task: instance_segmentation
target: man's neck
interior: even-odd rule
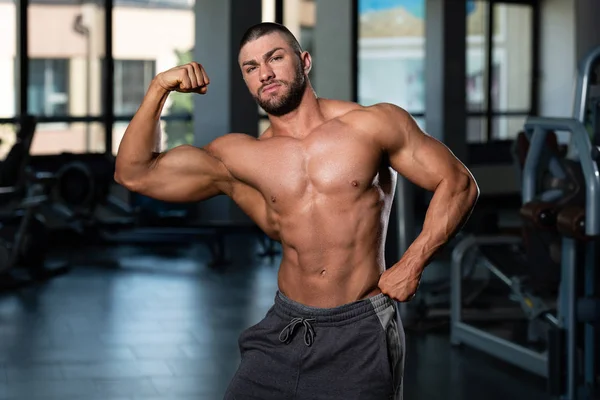
[[[299,139],[306,137],[310,132],[325,121],[325,119],[320,107],[319,100],[316,96],[311,88],[307,87],[300,104],[295,110],[285,115],[280,117],[269,115],[270,124],[273,136],[282,136],[291,137]]]

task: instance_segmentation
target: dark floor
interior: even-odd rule
[[[276,288],[276,259],[273,264],[257,259],[251,262],[236,261],[234,266],[219,270],[206,267],[206,254],[200,249],[175,250],[121,247],[117,249],[88,249],[69,254],[77,268],[39,287],[0,297],[0,399],[29,400],[57,399],[66,400],[95,400],[156,399],[167,400],[220,399],[239,362],[237,339],[239,333],[262,317],[272,303]],[[546,399],[543,381],[467,348],[452,348],[445,333],[407,333],[408,354],[405,378],[405,400],[462,399]]]

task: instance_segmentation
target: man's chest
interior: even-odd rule
[[[301,140],[284,137],[277,137],[255,143],[243,156],[229,161],[228,166],[235,177],[259,190],[264,194],[270,196],[300,196],[309,192],[328,194],[346,191],[356,191],[371,186],[381,167],[382,161],[382,151],[357,134],[337,130],[316,132]]]

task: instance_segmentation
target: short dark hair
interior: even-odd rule
[[[266,35],[276,32],[281,34],[285,39],[293,50],[299,54],[303,51],[298,41],[288,28],[281,24],[270,22],[264,22],[254,25],[247,29],[240,42],[239,50],[241,50],[244,45]]]

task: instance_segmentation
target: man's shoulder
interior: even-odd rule
[[[362,109],[364,107],[358,103],[347,101],[332,99],[323,98],[319,98],[319,104],[324,114],[328,116],[331,119],[340,117],[350,112]]]
[[[400,107],[390,103],[379,103],[349,112],[340,119],[348,128],[358,133],[363,137],[367,138],[373,143],[378,143],[383,148],[389,149],[401,146],[407,133],[411,130],[411,126],[412,116],[406,111]]]
[[[347,122],[365,119],[374,114],[380,113],[382,108],[386,108],[382,103],[369,106],[365,106],[354,102],[331,99],[319,99],[322,110],[328,120],[337,120],[343,122]]]
[[[363,106],[355,111],[361,111],[354,114],[363,115],[364,117],[375,116],[381,117],[384,116],[403,116],[408,114],[404,109],[394,104],[385,102],[382,102],[367,106]]]
[[[370,130],[376,130],[378,127],[385,126],[391,123],[397,124],[397,123],[410,116],[405,110],[398,106],[391,103],[383,102],[367,106],[360,106],[341,116],[341,120],[357,127],[370,127]]]
[[[226,144],[229,145],[237,143],[241,143],[252,142],[258,140],[253,136],[248,134],[242,133],[228,133],[215,139],[212,143],[216,143],[220,145]]]
[[[228,133],[217,138],[212,141],[202,148],[215,156],[224,156],[228,152],[233,151],[240,146],[242,146],[252,142],[256,142],[257,139],[253,136],[243,133]]]

